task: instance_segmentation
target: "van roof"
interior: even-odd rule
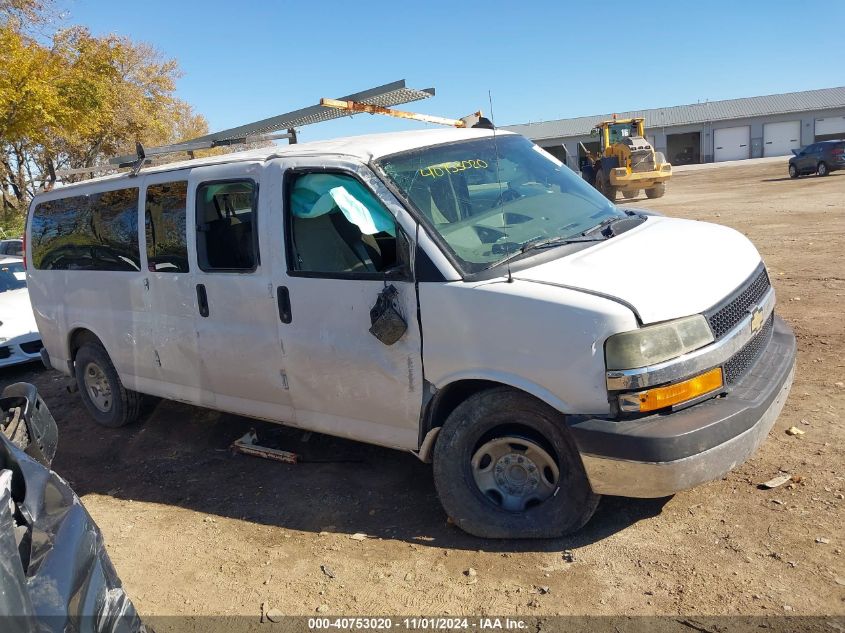
[[[169,171],[242,161],[263,161],[278,157],[293,156],[317,156],[338,155],[355,158],[365,162],[395,153],[432,145],[492,136],[494,131],[478,128],[472,129],[446,128],[343,137],[329,140],[307,142],[288,145],[275,145],[268,147],[163,164],[143,168],[142,174],[160,173]],[[128,172],[124,172],[89,179],[73,183],[57,184],[53,191],[62,190],[100,182],[129,179]],[[514,133],[503,130],[496,130],[496,135],[510,135]]]

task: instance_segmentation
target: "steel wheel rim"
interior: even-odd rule
[[[104,413],[108,413],[112,407],[112,396],[111,387],[104,371],[95,363],[91,362],[85,366],[83,374],[83,379],[86,391],[91,401],[98,410]]]
[[[820,175],[825,175],[827,170],[826,164],[822,163],[818,166],[818,171]]]
[[[491,440],[479,447],[472,456],[471,465],[474,480],[480,492],[494,504],[507,511],[517,513],[539,504],[556,494],[559,485],[560,471],[553,457],[536,442],[515,436],[506,436]]]

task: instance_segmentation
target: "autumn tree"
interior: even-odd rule
[[[190,105],[175,97],[175,82],[180,72],[176,60],[164,59],[151,46],[117,35],[97,37],[81,26],[58,30],[45,40],[27,28],[45,22],[46,0],[0,0],[0,186],[3,213],[0,217],[0,225],[7,225],[23,214],[34,192],[57,170],[97,166],[108,156],[132,151],[137,140],[148,146],[172,143],[207,133],[207,123]]]

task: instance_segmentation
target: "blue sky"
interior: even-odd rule
[[[844,85],[845,71],[841,52],[845,2],[834,0],[823,7],[791,1],[686,0],[667,3],[615,2],[443,2],[436,0],[409,2],[315,2],[184,0],[123,2],[111,0],[56,0],[67,13],[66,23],[87,25],[95,34],[117,33],[152,44],[165,56],[177,59],[184,74],[178,85],[178,94],[208,118],[211,130],[221,129],[314,104],[322,97],[336,97],[402,78],[415,87],[436,87],[437,97],[405,107],[427,113],[456,118],[479,109],[489,112],[488,91],[492,93],[494,115],[499,125]],[[420,127],[418,123],[362,115],[302,129],[301,140]]]

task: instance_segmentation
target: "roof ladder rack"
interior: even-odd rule
[[[452,119],[391,109],[393,106],[433,97],[436,91],[432,88],[420,89],[407,88],[404,79],[335,99],[322,98],[319,104],[171,145],[146,148],[137,142],[134,154],[112,157],[106,163],[96,167],[60,170],[55,173],[55,177],[87,173],[105,172],[128,168],[130,176],[136,176],[144,166],[150,164],[153,157],[171,154],[186,153],[193,159],[195,151],[257,142],[286,139],[292,144],[297,142],[296,128],[361,113],[377,114],[463,128],[468,127],[492,127],[491,123],[479,112],[461,119]],[[50,187],[56,180],[51,178]]]

